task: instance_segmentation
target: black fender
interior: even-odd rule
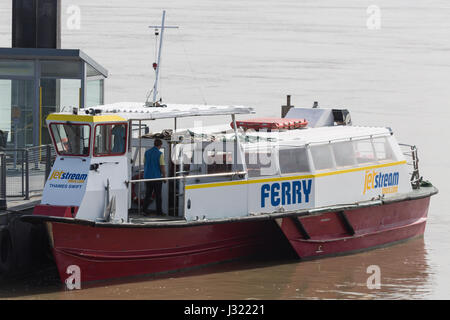
[[[6,226],[0,226],[0,275],[6,274],[10,272],[13,264],[13,244],[11,234],[9,228]]]

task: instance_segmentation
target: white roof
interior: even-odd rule
[[[247,132],[246,136],[256,138],[248,140],[250,145],[252,141],[256,141],[257,136],[266,140],[262,143],[267,143],[266,139],[280,146],[290,146],[294,145],[298,146],[302,145],[318,143],[325,143],[338,140],[362,139],[370,137],[389,136],[391,133],[390,129],[381,127],[342,126],[328,126],[330,127],[309,128],[283,131],[279,132]]]
[[[203,105],[170,104],[168,104],[164,107],[147,107],[144,103],[128,102],[121,102],[112,104],[97,106],[91,108],[101,110],[103,114],[109,114],[113,113],[118,115],[127,119],[131,119],[148,120],[170,118],[180,117],[203,116],[225,115],[240,114],[246,114],[255,113],[253,108],[245,106],[225,106]]]
[[[389,128],[379,127],[343,126],[331,126],[325,127],[298,129],[282,131],[263,132],[247,131],[245,133],[239,128],[239,135],[242,139],[243,146],[247,150],[252,150],[255,148],[259,150],[276,146],[281,148],[285,147],[302,146],[309,144],[316,144],[327,143],[331,141],[344,141],[364,139],[371,137],[375,138],[377,137],[390,136],[391,132]],[[204,127],[199,130],[197,128],[185,129],[180,129],[175,133],[182,135],[191,132],[199,135],[214,136],[220,140],[224,138],[228,141],[234,141],[235,135],[233,131],[228,130],[229,124],[221,126],[212,126]]]
[[[196,134],[212,134],[223,133],[234,132],[233,128],[231,127],[229,123],[225,124],[216,125],[186,128],[178,128],[175,132],[179,134],[182,134],[188,132],[192,132]]]

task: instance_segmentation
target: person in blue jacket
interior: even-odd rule
[[[162,141],[159,139],[155,139],[153,147],[145,152],[144,169],[144,179],[151,179],[162,178],[166,176],[164,157],[163,153],[160,150],[162,146]],[[154,190],[156,198],[156,203],[157,215],[162,215],[162,198],[161,193],[162,185],[162,181],[152,181],[150,182],[146,182],[146,194],[143,206],[144,210],[144,214],[148,215],[150,213],[148,210],[148,206],[152,200],[151,197]]]
[[[125,144],[126,134],[125,125],[121,124],[119,125],[115,125],[112,130],[113,142],[112,154],[113,153],[124,153],[125,151]]]

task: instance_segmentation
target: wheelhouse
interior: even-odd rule
[[[128,134],[128,121],[118,116],[100,116],[64,114],[51,114],[47,119],[49,129],[56,152],[60,156],[67,156],[86,157],[93,156],[97,157],[102,156],[116,156],[125,154],[126,150]]]

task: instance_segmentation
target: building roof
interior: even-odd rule
[[[57,49],[35,48],[0,48],[0,59],[16,59],[29,60],[42,59],[61,60],[82,61],[87,63],[90,65],[105,77],[108,77],[108,71],[94,60],[86,54],[81,50],[77,49]]]

